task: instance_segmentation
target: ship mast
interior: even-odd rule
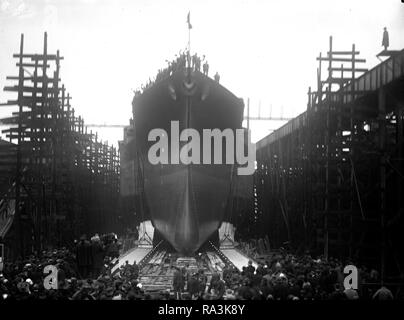
[[[188,34],[188,52],[187,56],[188,68],[191,68],[191,36],[191,32],[192,26],[190,22],[190,11],[189,11],[187,16]]]

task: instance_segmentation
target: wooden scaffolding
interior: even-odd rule
[[[48,54],[47,35],[45,32],[43,50],[42,54],[28,54],[24,52],[24,36],[21,35],[20,52],[12,56],[17,59],[18,75],[6,78],[15,83],[3,89],[17,94],[17,98],[2,104],[4,106],[17,106],[18,108],[11,116],[1,120],[2,124],[10,127],[2,131],[10,141],[0,146],[0,151],[7,155],[7,161],[0,162],[0,171],[7,175],[7,183],[13,191],[8,193],[7,197],[3,196],[3,202],[15,200],[15,210],[8,213],[14,221],[12,231],[8,234],[9,243],[15,243],[14,253],[23,254],[41,250],[49,246],[65,245],[84,233],[90,235],[95,232],[109,232],[117,223],[119,188],[119,152],[113,147],[99,140],[96,134],[87,130],[81,117],[76,115],[71,105],[71,97],[60,82],[60,64],[63,59],[57,50],[56,54]]]
[[[404,263],[402,244],[404,239],[400,230],[404,225],[402,193],[404,174],[403,143],[404,77],[404,50],[396,52],[370,71],[359,66],[366,60],[358,58],[359,54],[354,44],[349,51],[335,51],[331,37],[327,55],[319,55],[318,82],[316,92],[309,88],[307,111],[290,121],[285,125],[258,142],[256,182],[259,217],[257,227],[263,235],[267,233],[275,246],[281,246],[286,242],[293,246],[311,250],[327,258],[332,256],[357,261],[380,270],[383,282],[390,275],[401,276]]]

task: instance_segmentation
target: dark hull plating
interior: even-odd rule
[[[202,135],[202,130],[217,128],[221,130],[228,128],[233,129],[241,128],[244,107],[243,102],[219,84],[198,72],[188,75],[185,71],[175,73],[171,77],[156,84],[135,99],[134,112],[137,152],[140,159],[143,182],[145,205],[148,209],[153,225],[176,250],[184,254],[190,254],[194,252],[219,228],[224,216],[231,190],[232,178],[235,168],[230,164],[174,164],[152,165],[148,160],[148,150],[155,142],[148,142],[148,135],[151,130],[157,128],[164,129],[170,137],[171,121],[179,121],[180,132],[186,128],[194,128]],[[201,148],[201,159],[203,159],[203,153]]]

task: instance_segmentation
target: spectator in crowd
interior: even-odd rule
[[[77,245],[76,250],[77,263],[79,272],[81,278],[85,278],[89,276],[93,263],[92,258],[92,252],[91,245],[88,240],[87,242],[86,235],[82,235]]]
[[[209,65],[207,61],[205,61],[205,63],[203,65],[203,74],[207,76],[208,76],[209,70]]]
[[[196,70],[197,60],[198,58],[196,52],[192,57],[192,67],[195,71]]]
[[[197,274],[199,285],[199,296],[202,297],[203,297],[204,294],[206,289],[207,281],[207,276],[205,275],[204,268],[203,270],[202,268],[198,270],[198,276]]]
[[[100,275],[104,261],[105,253],[104,248],[101,242],[100,238],[97,233],[91,240],[92,254],[92,259],[93,263],[92,270],[92,278],[96,278]]]
[[[201,64],[201,60],[200,57],[197,56],[196,59],[195,71],[200,71]]]
[[[249,274],[254,274],[255,272],[255,266],[254,268],[252,260],[250,260],[248,261],[247,272],[251,273]]]
[[[389,300],[393,300],[394,298],[392,293],[389,289],[384,286],[381,287],[381,288],[377,290],[375,294],[372,296],[373,300],[378,300],[382,301]]]
[[[184,278],[185,288],[187,291],[188,289],[187,290],[188,287],[188,283],[192,276],[192,272],[191,272],[189,263],[186,263],[185,267],[182,270]]]
[[[208,288],[208,292],[211,293],[212,289],[214,289],[215,288],[217,283],[218,283],[220,279],[220,275],[217,271],[213,273],[211,278],[209,287]]]
[[[218,300],[222,299],[226,289],[225,282],[220,276],[220,273],[216,273],[215,276],[216,277],[214,283],[213,281],[213,285],[211,282],[209,293],[212,295],[212,299],[218,299]]]
[[[114,258],[118,258],[119,256],[119,246],[118,241],[116,238],[112,240],[112,243],[110,243],[107,250],[108,254],[109,257]]]
[[[171,76],[175,71],[183,70],[188,67],[195,71],[200,71],[202,61],[204,61],[203,66],[202,65],[204,75],[208,76],[209,70],[209,65],[205,59],[205,56],[201,59],[196,53],[192,55],[188,62],[188,52],[183,52],[181,50],[177,56],[176,54],[174,60],[170,61],[166,60],[167,66],[166,68],[159,69],[156,75],[153,79],[149,79],[147,83],[141,85],[139,89],[134,90],[134,98],[131,104],[134,106],[136,98],[140,95],[146,90],[152,86],[157,82],[161,81]],[[216,72],[215,79],[218,83],[220,80],[220,75]]]
[[[174,295],[177,300],[181,300],[182,298],[182,294],[184,287],[184,278],[182,270],[178,269],[180,268],[175,267],[175,269],[173,277],[173,285]]]
[[[187,289],[190,295],[192,300],[194,300],[198,298],[200,293],[200,284],[199,280],[198,275],[199,274],[195,273],[190,276],[190,277],[187,284]]]

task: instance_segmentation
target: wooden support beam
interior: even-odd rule
[[[385,118],[386,114],[386,93],[384,87],[380,87],[378,94],[379,124],[379,148],[381,153],[379,175],[380,173],[380,220],[381,242],[380,262],[381,266],[381,278],[382,286],[385,279],[385,260],[386,238],[385,222],[386,208],[386,157],[385,153],[386,133],[386,122]]]
[[[15,66],[19,67],[21,66],[23,68],[30,67],[34,68],[35,67],[44,68],[48,68],[51,66],[48,64],[40,64],[30,63],[20,62],[15,64],[17,65]]]
[[[358,55],[361,53],[358,51],[332,51],[332,54],[335,55],[350,55],[355,54],[353,55]],[[327,54],[330,54],[330,52],[327,52]]]
[[[30,58],[30,59],[35,61],[39,60],[46,60],[50,61],[55,60],[62,60],[65,58],[61,57],[56,56],[58,55],[53,54],[49,54],[45,55],[41,54],[24,54],[23,53],[22,58]],[[13,58],[19,58],[22,56],[19,54],[13,54]]]
[[[366,72],[369,70],[366,68],[354,68],[356,69],[345,67],[333,67],[332,66],[331,71],[341,71],[346,72],[344,71],[351,72]]]
[[[18,105],[18,100],[9,100],[9,101],[4,103],[0,103],[0,107],[2,106],[7,107],[9,106]]]
[[[21,89],[20,86],[5,86],[4,89],[4,91],[13,91],[18,92],[19,90],[23,90],[24,93],[39,93],[43,92],[43,88],[37,87],[38,88],[32,87],[24,86],[23,85]],[[54,88],[51,87],[46,89],[48,93],[56,94],[59,92],[59,88],[54,87]]]
[[[318,57],[317,60],[325,61],[340,62],[350,62],[355,61],[357,63],[366,63],[366,59],[358,59],[342,58],[338,58],[332,57],[334,58],[324,57]]]
[[[48,83],[52,83],[57,79],[51,78],[40,76],[36,77],[30,76],[27,76],[23,77],[24,82],[25,81],[31,81],[39,83],[47,82]],[[17,76],[8,76],[7,75],[6,80],[19,80],[19,77]],[[58,81],[62,80],[60,78],[56,80]]]

